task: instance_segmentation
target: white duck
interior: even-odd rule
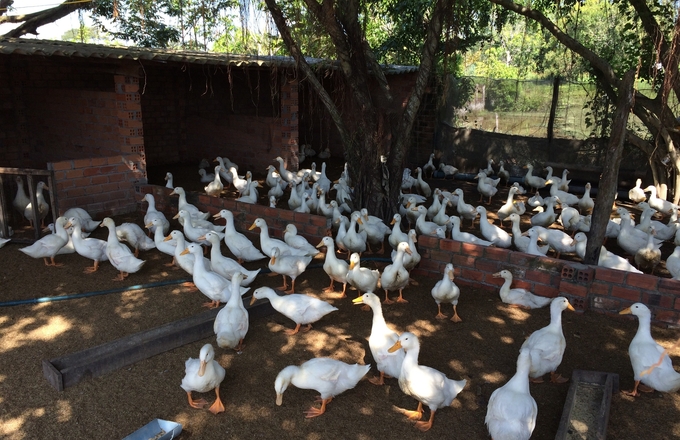
[[[84,271],[84,273],[92,273],[98,270],[99,264],[100,262],[109,260],[106,254],[107,241],[91,237],[83,237],[81,225],[81,219],[78,217],[72,217],[68,219],[68,223],[64,227],[66,228],[73,227],[72,239],[75,251],[80,255],[86,258],[93,260],[93,267],[87,267]]]
[[[215,167],[215,173],[211,177],[213,178],[207,180],[208,184],[204,187],[204,191],[205,191],[207,195],[219,197],[224,187],[220,176],[221,166],[219,165]]]
[[[343,289],[340,297],[342,298],[346,297],[347,276],[349,269],[348,263],[343,260],[338,259],[335,254],[334,241],[332,237],[326,235],[315,248],[326,247],[326,253],[323,268],[330,279],[330,285],[323,292],[334,292],[334,282],[336,281],[343,284]]]
[[[566,308],[574,312],[574,309],[566,298],[562,297],[553,298],[550,304],[550,323],[546,326],[532,333],[522,344],[521,349],[528,349],[530,356],[531,364],[529,375],[531,382],[538,383],[544,382],[542,378],[546,373],[550,373],[550,380],[554,383],[563,383],[569,380],[554,372],[561,363],[566,346],[566,340],[563,333],[562,326],[562,313]]]
[[[178,230],[174,230],[163,240],[168,241],[175,241],[174,261],[172,262],[189,274],[193,276],[194,268],[194,256],[190,253],[183,253],[183,252],[191,242],[187,242],[182,232]],[[201,257],[206,270],[211,270],[210,261],[204,257]]]
[[[646,246],[648,241],[648,233],[634,228],[630,214],[625,208],[617,208],[617,212],[621,218],[621,224],[619,234],[617,237],[617,242],[622,249],[627,253],[634,256],[638,250]],[[657,244],[661,241],[654,240]]]
[[[367,234],[364,232],[357,232],[357,224],[360,220],[360,212],[355,212],[351,214],[349,226],[343,238],[344,247],[350,252],[363,253],[367,248]]]
[[[415,230],[411,229],[408,233],[408,240],[407,242],[412,253],[405,253],[403,257],[403,265],[409,272],[417,266],[420,262],[422,257],[418,252],[416,247],[417,239],[417,235]],[[393,250],[390,255],[393,263],[398,250]]]
[[[676,246],[672,254],[667,258],[666,263],[666,268],[670,273],[673,279],[680,280],[680,246]]]
[[[360,257],[358,253],[353,253],[350,257],[350,261],[347,276],[347,282],[358,291],[358,296],[365,292],[375,292],[378,286],[380,279],[380,273],[379,271],[360,266]]]
[[[576,252],[575,245],[575,241],[567,234],[560,230],[551,228],[546,228],[539,226],[533,226],[532,228],[538,232],[538,236],[543,242],[547,242],[549,247],[553,249],[556,253],[555,257],[559,258],[562,253],[572,253]]]
[[[536,424],[538,409],[535,399],[531,396],[528,376],[531,363],[528,349],[521,349],[517,361],[516,373],[507,383],[493,392],[490,397],[485,418],[485,423],[492,438],[496,440],[529,440]]]
[[[430,173],[431,176],[435,169],[436,169],[433,162],[435,154],[431,153],[428,160],[425,165],[423,165],[422,169],[424,173]]]
[[[429,184],[422,179],[422,170],[419,166],[416,170],[417,175],[415,185],[417,192],[427,198],[432,195],[432,190]]]
[[[251,230],[256,228],[260,228],[260,245],[263,253],[271,258],[273,255],[273,250],[275,247],[279,249],[280,255],[284,255],[307,256],[307,251],[295,248],[285,243],[284,241],[270,237],[267,222],[262,218],[256,218],[253,223],[248,229]]]
[[[566,206],[578,205],[580,199],[575,195],[571,193],[564,191],[560,190],[556,184],[551,180],[547,180],[545,185],[550,185],[550,189],[549,189],[551,197],[560,199],[559,201],[563,207]]]
[[[538,190],[544,188],[546,185],[546,179],[538,176],[533,175],[533,164],[527,164],[526,167],[528,170],[524,178],[524,183],[530,187],[534,188],[535,192],[538,192]]]
[[[401,348],[406,353],[398,380],[400,387],[404,393],[418,400],[418,408],[414,411],[401,410],[410,420],[419,420],[422,416],[423,405],[428,406],[430,410],[430,416],[428,422],[420,421],[416,422],[415,427],[424,432],[431,428],[435,413],[440,408],[450,406],[455,398],[466,385],[466,380],[455,381],[448,378],[441,372],[430,367],[418,365],[418,360],[420,345],[418,338],[411,332],[403,332],[397,341],[388,351],[393,352]]]
[[[279,372],[275,381],[276,403],[279,407],[283,401],[283,394],[290,384],[302,389],[313,389],[320,393],[321,408],[312,407],[305,411],[306,418],[312,418],[324,414],[327,404],[336,396],[349,389],[354,388],[370,369],[370,365],[348,364],[338,360],[323,357],[312,359],[299,366],[289,365]]]
[[[499,164],[499,169],[497,173],[497,174],[501,179],[505,181],[505,185],[507,186],[509,182],[510,179],[510,175],[509,171],[504,168],[505,163],[503,162],[505,161],[500,161]]]
[[[458,171],[458,169],[452,165],[448,165],[442,162],[441,164],[440,162],[438,169],[443,173],[445,178],[453,178],[454,176]]]
[[[144,226],[148,229],[154,228],[153,238],[156,248],[161,252],[165,254],[173,257],[173,261],[165,265],[168,266],[174,266],[174,257],[175,251],[176,245],[176,241],[171,239],[171,240],[166,241],[165,238],[166,237],[163,233],[163,226],[161,220],[158,218],[155,218],[151,220],[152,221]]]
[[[135,273],[139,271],[146,261],[137,258],[127,246],[119,241],[116,232],[116,226],[113,219],[106,217],[101,222],[100,227],[105,227],[109,229],[106,250],[106,255],[113,266],[119,271],[119,275],[113,280],[121,281],[127,278],[130,273]]]
[[[427,209],[424,205],[420,205],[415,208],[411,208],[419,213],[415,226],[416,231],[420,234],[434,236],[436,236],[436,230],[440,225],[431,221],[427,221],[426,218]]]
[[[545,256],[549,249],[549,245],[539,247],[538,242],[539,233],[536,227],[532,227],[523,234],[524,235],[529,237],[529,243],[525,252],[531,255],[538,256]]]
[[[69,236],[64,227],[68,220],[64,217],[59,217],[55,224],[55,233],[46,235],[29,246],[18,249],[32,258],[43,258],[46,266],[61,266],[61,263],[55,263],[54,258],[62,247],[63,248],[69,241]],[[50,260],[48,263],[48,257]]]
[[[271,251],[272,253],[268,266],[272,273],[282,275],[283,279],[283,285],[278,288],[286,293],[293,293],[295,290],[295,281],[297,277],[303,273],[311,262],[313,258],[311,255],[281,255],[278,247],[274,246]],[[287,276],[291,278],[291,283],[290,290],[288,290],[287,280]]]
[[[49,191],[50,189],[44,182],[40,181],[37,184],[35,192],[36,201],[38,206],[38,218],[41,222],[41,227],[44,227],[44,220],[48,212],[50,207],[46,200],[44,195],[43,190],[47,189]],[[33,225],[33,205],[29,200],[29,203],[25,206],[23,214],[27,220],[29,220],[30,224]]]
[[[292,247],[300,250],[304,250],[308,255],[314,256],[320,253],[317,248],[310,244],[304,236],[298,235],[297,227],[293,224],[289,222],[284,230],[283,236],[285,243]]]
[[[279,174],[283,180],[290,183],[291,182],[298,183],[301,179],[294,173],[286,169],[285,167],[283,158],[279,156],[273,159],[279,163]]]
[[[244,194],[239,197],[235,201],[243,203],[253,204],[257,204],[259,198],[259,194],[257,190],[260,186],[258,180],[253,180],[247,184],[247,186],[244,190]]]
[[[17,175],[15,179],[17,186],[17,191],[15,196],[13,200],[13,205],[17,211],[23,215],[26,207],[30,203],[30,199],[27,195],[24,188],[24,181],[22,177]]]
[[[210,309],[219,307],[221,301],[226,303],[232,295],[231,288],[231,281],[227,279],[215,272],[207,269],[203,259],[203,255],[202,247],[197,243],[191,243],[182,251],[180,255],[184,255],[191,253],[194,257],[194,262],[192,279],[197,289],[212,301],[202,304]],[[250,288],[239,287],[239,295],[244,293]]]
[[[395,250],[400,242],[408,241],[408,235],[402,231],[401,226],[401,220],[402,218],[400,214],[395,213],[391,222],[392,228],[391,232],[388,238],[389,245]]]
[[[480,216],[480,230],[483,237],[496,246],[504,248],[509,248],[512,244],[512,237],[504,230],[488,221],[486,209],[482,206],[478,206],[476,209]]]
[[[628,193],[628,196],[631,201],[635,203],[639,203],[645,201],[647,197],[646,196],[645,192],[641,187],[642,180],[637,178],[636,182],[636,186],[630,189]]]
[[[240,283],[241,286],[249,286],[255,278],[260,273],[261,269],[253,270],[247,270],[236,261],[223,255],[220,246],[220,239],[219,235],[211,231],[204,236],[206,241],[210,243],[211,247],[210,256],[210,269],[229,280],[238,272],[242,275]]]
[[[299,332],[303,324],[307,326],[301,331],[306,332],[312,328],[312,323],[316,322],[326,315],[338,309],[330,304],[314,297],[302,294],[291,294],[283,296],[279,296],[272,288],[266,287],[260,287],[253,292],[251,302],[251,306],[257,299],[268,299],[274,309],[296,323],[295,329],[289,329],[284,332],[288,335],[293,335]]]
[[[650,192],[648,202],[650,206],[663,214],[667,215],[671,215],[673,211],[674,204],[666,200],[657,197],[657,190],[654,185],[650,185],[643,190],[646,192]]]
[[[216,231],[219,227],[210,223],[210,225],[201,226],[197,226],[192,223],[189,212],[181,208],[178,213],[172,219],[181,219],[180,223],[183,223],[183,231],[186,238],[193,242],[199,242],[203,244],[208,244],[203,240],[198,240],[208,232],[212,231],[220,236],[220,238],[224,237],[224,233]]]
[[[522,288],[511,288],[511,286],[513,279],[512,273],[508,270],[503,270],[492,275],[495,278],[504,278],[504,283],[501,287],[499,293],[500,297],[503,302],[512,306],[527,309],[541,308],[547,305],[551,302],[552,298],[549,298],[536,295]]]
[[[372,309],[373,313],[371,332],[368,341],[370,350],[380,375],[378,378],[370,378],[369,381],[376,385],[384,385],[384,377],[390,377],[399,378],[403,361],[405,354],[402,350],[391,353],[387,352],[397,341],[399,336],[396,332],[389,328],[384,318],[381,304],[378,296],[370,292],[368,292],[352,300],[353,304],[366,304]]]
[[[488,197],[487,205],[491,203],[491,199],[497,192],[497,188],[486,180],[487,176],[485,172],[479,172],[475,177],[478,181],[477,185],[477,189],[480,194],[480,198],[479,202],[481,202],[484,197]]]
[[[167,235],[169,231],[170,224],[164,214],[156,209],[154,196],[150,192],[144,195],[143,201],[147,201],[148,205],[146,212],[144,216],[144,224],[147,225],[152,223],[152,225],[150,229],[151,234],[155,234],[156,225],[151,222],[154,218],[160,219],[159,220],[163,235]]]
[[[199,359],[189,358],[185,363],[185,375],[182,380],[181,384],[181,388],[187,393],[189,405],[193,408],[202,409],[208,404],[204,399],[197,400],[193,400],[191,392],[193,391],[204,393],[215,389],[216,399],[209,409],[213,414],[217,414],[225,410],[219,394],[220,385],[224,379],[226,372],[224,368],[214,359],[214,350],[211,344],[205,344],[200,351]]]
[[[248,331],[249,325],[249,317],[248,312],[244,305],[240,295],[232,294],[224,307],[218,313],[215,318],[213,328],[218,346],[222,348],[231,348],[238,352],[242,351],[244,347],[243,341]],[[244,277],[239,271],[233,274],[231,281],[231,292],[238,291]]]
[[[235,167],[229,167],[228,170],[232,177],[232,183],[233,187],[237,190],[240,195],[245,195],[246,191],[249,189],[249,185],[252,181],[252,173],[249,171],[247,171],[244,177],[239,176]]]
[[[501,206],[497,212],[497,216],[501,222],[501,227],[505,219],[511,214],[515,213],[520,216],[525,213],[526,209],[523,202],[514,202],[514,196],[517,192],[518,188],[516,187],[510,187],[508,191],[508,195],[505,204]]]
[[[648,235],[648,240],[645,246],[644,246],[637,251],[634,256],[634,260],[638,269],[653,274],[656,267],[661,262],[661,249],[660,251],[661,244],[654,243],[655,234],[655,230],[652,226],[651,231]]]
[[[642,273],[629,262],[628,259],[621,257],[608,251],[605,246],[601,246],[597,265],[603,267],[637,273]],[[575,251],[580,258],[584,260],[587,242],[587,237],[584,232],[579,232],[574,236]]]
[[[144,231],[140,226],[134,223],[125,222],[116,226],[116,234],[119,241],[128,243],[134,250],[134,256],[137,257],[139,253],[139,250],[146,251],[155,248],[155,243]]]
[[[175,187],[170,195],[179,195],[178,209],[187,211],[193,219],[205,220],[209,217],[209,213],[200,211],[196,206],[187,202],[186,195],[186,191],[181,187]],[[183,220],[180,220],[180,222],[183,226]]]
[[[173,174],[170,172],[166,172],[164,179],[166,182],[165,187],[170,189],[174,189],[174,181]]]
[[[460,290],[454,282],[454,269],[452,264],[449,263],[445,266],[443,278],[437,282],[431,290],[431,294],[435,301],[438,307],[438,313],[436,316],[437,319],[445,319],[448,317],[441,312],[441,303],[450,303],[453,307],[453,316],[450,321],[457,322],[463,322],[457,313],[457,305],[460,294]]]
[[[585,191],[578,203],[578,206],[581,212],[586,214],[592,211],[594,207],[594,201],[590,195],[591,185],[588,181],[585,186]]]
[[[396,254],[393,258],[393,263],[384,268],[380,278],[380,284],[385,293],[385,297],[384,304],[388,304],[392,303],[388,296],[389,291],[399,290],[399,296],[396,302],[403,303],[409,302],[403,298],[403,289],[409,284],[409,271],[403,266],[403,259],[405,254],[410,254],[411,252],[408,242],[403,242],[398,245]]]
[[[216,172],[215,174],[211,173],[207,173],[205,169],[203,168],[199,168],[198,172],[200,176],[200,179],[201,183],[207,183],[211,182],[215,179],[215,175],[220,173]],[[206,162],[207,164],[207,159]]]
[[[625,393],[632,396],[639,396],[639,391],[648,392],[654,390],[671,393],[680,389],[680,374],[673,367],[672,362],[666,350],[654,340],[651,334],[651,313],[648,307],[640,303],[635,303],[630,307],[623,310],[619,314],[632,314],[638,317],[638,329],[629,346],[628,351],[634,374],[635,385],[632,391]]]
[[[523,234],[520,228],[520,216],[514,213],[508,216],[508,220],[510,220],[512,225],[512,238],[514,246],[521,252],[527,253],[530,242],[531,241],[529,237],[524,235]]]
[[[470,243],[482,246],[490,246],[492,243],[489,241],[484,240],[470,233],[460,231],[460,225],[461,221],[459,217],[454,216],[450,216],[449,220],[451,225],[451,239],[462,242]]]
[[[556,215],[554,209],[555,203],[560,201],[554,197],[548,197],[544,199],[546,207],[544,211],[535,214],[531,217],[530,221],[533,226],[540,226],[548,228],[556,221]]]
[[[475,207],[469,204],[465,203],[464,198],[464,193],[461,188],[457,188],[453,193],[458,196],[457,209],[458,214],[460,218],[464,219],[468,219],[472,221],[471,225],[474,225],[474,221],[478,215],[478,213]]]
[[[237,259],[240,264],[245,261],[249,262],[267,258],[246,236],[235,229],[233,213],[226,209],[222,209],[220,212],[214,215],[215,219],[221,218],[225,219],[226,225],[224,232],[224,241],[230,251]]]

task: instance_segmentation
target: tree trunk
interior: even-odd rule
[[[584,260],[585,264],[597,265],[601,247],[605,237],[606,228],[610,218],[612,207],[618,187],[618,174],[626,133],[626,128],[628,117],[633,105],[633,98],[635,70],[630,70],[624,75],[619,92],[619,97],[613,121],[612,131],[605,161],[606,165],[603,170],[598,187],[597,201],[592,215],[591,228],[588,234],[588,238]]]
[[[554,135],[554,125],[556,114],[557,107],[558,103],[559,94],[560,76],[558,75],[554,78],[553,85],[553,90],[550,110],[548,123],[547,128],[547,137],[549,145],[551,146]],[[552,151],[552,148],[549,150]]]

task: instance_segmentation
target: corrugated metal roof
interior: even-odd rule
[[[179,62],[195,64],[245,66],[271,66],[289,68],[295,67],[295,61],[292,57],[247,55],[180,50],[161,49],[119,46],[110,46],[59,41],[16,38],[2,38],[0,42],[0,54],[32,55],[127,60],[137,61],[142,60],[160,62]],[[400,74],[418,71],[418,66],[408,66],[386,65],[384,69],[386,74]],[[308,57],[306,62],[317,68],[336,68],[333,61]]]

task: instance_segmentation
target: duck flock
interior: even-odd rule
[[[514,183],[508,188],[506,201],[490,219],[486,207],[497,194],[499,181],[509,185],[510,177],[502,162],[496,171],[492,160],[476,174],[478,206],[467,203],[477,195],[431,187],[423,178],[427,173],[450,179],[456,176],[457,168],[441,163],[435,168],[432,154],[425,166],[404,170],[399,210],[389,224],[354,206],[348,164],[334,182],[326,174],[326,163],[295,172],[286,169],[282,157],[274,158],[261,185],[250,171],[240,176],[237,165],[225,157],[216,157],[214,169],[204,160],[198,170],[206,194],[220,198],[228,187],[238,192],[236,200],[245,203],[261,203],[258,188],[268,187],[267,199],[271,207],[286,203],[290,210],[327,216],[333,224],[332,234],[313,244],[299,234],[294,224],[286,225],[282,240],[270,236],[266,218],[256,218],[249,229],[259,231],[258,246],[235,228],[233,212],[224,209],[212,216],[187,202],[185,189],[174,184],[172,173],[166,174],[167,185],[178,198],[178,212],[171,220],[156,209],[153,194],[146,194],[145,230],[133,223],[116,224],[110,217],[96,222],[81,208],[70,209],[56,220],[53,233],[20,250],[32,258],[43,258],[47,266],[59,265],[54,258],[63,253],[76,253],[93,262],[84,272],[97,273],[100,263],[108,261],[119,271],[117,281],[145,268],[139,252],[155,248],[168,256],[168,265],[176,265],[191,275],[195,287],[207,298],[206,307],[220,308],[213,324],[217,347],[243,351],[249,321],[242,297],[265,271],[282,276],[281,293],[267,286],[254,289],[250,304],[263,299],[296,324],[285,332],[290,336],[310,330],[311,325],[338,308],[313,296],[296,293],[295,283],[315,258],[321,258],[330,283],[325,292],[341,291],[340,297],[345,297],[348,285],[358,292],[352,303],[364,305],[373,315],[369,344],[378,374],[368,380],[375,385],[384,385],[386,377],[396,377],[402,391],[417,400],[417,409],[403,412],[423,432],[431,428],[436,411],[450,405],[466,384],[466,380],[452,380],[437,370],[418,363],[420,340],[413,332],[396,333],[386,322],[381,307],[408,302],[403,290],[415,283],[410,274],[422,259],[416,245],[419,235],[446,237],[479,245],[512,248],[534,255],[571,254],[583,257],[594,199],[590,197],[590,183],[580,197],[570,193],[566,170],[557,178],[549,166],[547,177],[536,176],[530,163],[522,185]],[[512,272],[503,269],[493,276],[504,279],[498,296],[510,306],[532,309],[550,307],[551,324],[533,333],[520,347],[515,375],[490,396],[485,422],[493,439],[529,439],[535,426],[538,407],[530,393],[529,382],[541,382],[547,373],[555,384],[567,381],[557,373],[566,345],[561,323],[562,311],[574,309],[565,297],[546,298],[512,286]],[[639,225],[624,207],[614,208],[618,216],[610,220],[606,237],[615,240],[626,255],[617,255],[602,247],[598,265],[622,270],[653,272],[661,260],[660,246],[665,239],[680,245],[677,218],[678,206],[657,198],[654,185],[643,189],[639,180],[628,196],[642,212]],[[329,358],[314,358],[302,364],[284,367],[274,380],[277,406],[282,404],[284,393],[290,385],[320,392],[320,404],[305,411],[306,418],[321,416],[332,399],[355,385],[370,372],[371,365],[350,364]],[[651,338],[651,313],[645,305],[637,303],[622,311],[638,317],[639,328],[628,349],[636,380],[630,396],[653,389],[669,393],[680,389],[680,378],[665,350]],[[215,359],[215,347],[209,343],[202,346],[198,359],[187,359],[181,385],[192,408],[207,408],[215,414],[225,411],[219,392],[226,371]],[[449,263],[431,291],[439,320],[449,319],[440,306],[452,305],[452,322],[462,322],[457,308],[461,292],[454,282],[454,266]],[[361,266],[361,257],[368,254],[387,255],[385,241],[391,249],[384,268],[377,270]],[[673,277],[680,280],[680,246],[665,262]],[[17,178],[18,190],[13,204],[20,213],[28,212],[23,182]],[[216,391],[216,401],[194,400],[192,392]],[[107,241],[87,236],[98,227],[108,228]],[[242,263],[266,260],[266,266],[250,271]],[[222,241],[234,258],[222,254]],[[543,198],[538,191],[547,187],[550,195]],[[463,224],[471,224],[470,232],[460,231]],[[666,224],[652,219],[668,215]],[[520,226],[528,222],[532,226],[522,233]],[[431,414],[423,420],[425,405]]]

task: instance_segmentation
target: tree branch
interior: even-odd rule
[[[582,57],[601,73],[606,81],[618,88],[620,84],[620,79],[618,78],[611,65],[592,51],[570,36],[565,33],[548,18],[539,11],[515,3],[511,0],[488,0],[508,10],[532,19],[537,22],[544,28],[554,35],[555,38],[568,48]]]
[[[275,0],[265,0],[268,8],[286,46],[307,79],[318,94],[332,118],[338,130],[342,142],[345,146],[350,145],[351,139],[340,114],[331,97],[317,78],[315,74],[305,59],[298,46],[292,36],[282,12]]]
[[[79,9],[85,9],[91,7],[91,2],[75,3],[68,4],[66,1],[59,6],[30,14],[0,17],[0,24],[7,23],[23,23],[23,24],[5,34],[3,37],[10,38],[17,38],[30,33],[31,34],[38,35],[37,29],[42,26],[56,21]]]

